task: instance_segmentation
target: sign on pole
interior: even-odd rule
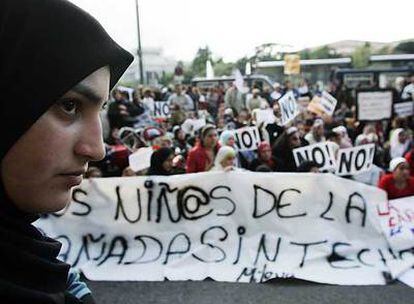
[[[285,65],[284,63],[284,73],[285,75],[289,75],[300,74],[300,56],[297,54],[288,54],[284,56]]]

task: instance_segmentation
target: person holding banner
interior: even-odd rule
[[[408,163],[406,159],[402,157],[398,157],[391,160],[389,166],[389,171],[392,173],[382,176],[379,182],[378,187],[386,191],[388,195],[388,199],[393,199],[405,197],[414,195],[414,177],[410,176],[410,168]]]
[[[2,0],[0,4],[0,85],[2,93],[0,119],[2,126],[0,202],[0,298],[2,303],[54,303],[95,303],[84,283],[80,282],[78,274],[70,271],[69,265],[57,259],[62,244],[47,237],[31,224],[40,214],[59,211],[71,201],[73,187],[80,184],[89,162],[102,159],[105,154],[99,113],[109,96],[109,92],[133,60],[132,56],[113,41],[98,22],[88,14],[66,0]]]
[[[173,150],[171,148],[163,147],[153,152],[151,156],[150,163],[150,167],[148,170],[147,175],[165,176],[174,174],[173,173],[173,160],[175,155]]]
[[[232,147],[228,146],[222,146],[218,151],[215,159],[214,166],[211,170],[212,171],[226,171],[224,172],[230,171],[235,169],[234,163],[235,161],[236,156],[236,152]]]
[[[407,133],[405,129],[401,128],[397,128],[392,134],[390,140],[390,155],[391,159],[398,157],[402,157],[407,152],[408,152],[410,145],[410,140]]]
[[[251,163],[250,166],[250,170],[253,171],[257,171],[258,166],[267,166],[271,172],[276,172],[281,170],[279,163],[276,159],[272,154],[271,145],[267,142],[261,142],[258,146],[258,158],[254,159]]]
[[[297,167],[295,161],[292,151],[296,148],[302,147],[301,141],[297,127],[290,127],[277,139],[272,149],[272,153],[276,160],[279,160],[280,166],[280,172],[296,172]]]
[[[193,173],[209,171],[213,167],[215,158],[218,151],[219,147],[217,136],[217,131],[214,125],[208,124],[201,129],[198,142],[195,147],[189,151],[186,164],[186,169],[187,173]]]
[[[324,123],[322,119],[316,119],[313,124],[311,130],[308,134],[306,134],[304,138],[309,144],[313,144],[323,142],[325,141],[325,138],[324,133],[325,135],[324,127]]]

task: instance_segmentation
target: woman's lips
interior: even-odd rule
[[[78,172],[74,172],[61,174],[59,176],[63,177],[63,178],[65,181],[65,185],[69,188],[79,185],[82,181],[83,179],[83,175],[84,171],[76,171]]]

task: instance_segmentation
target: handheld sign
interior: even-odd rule
[[[318,164],[320,170],[322,171],[331,169],[335,169],[336,166],[334,154],[332,147],[328,141],[323,143],[319,143],[299,148],[294,149],[292,152],[294,156],[295,161],[297,168],[301,164],[306,161],[313,161]]]
[[[255,116],[256,120],[256,125],[258,125],[258,126],[263,123],[266,124],[270,124],[275,122],[275,117],[272,109],[255,109],[252,114]]]
[[[351,148],[341,149],[339,151],[337,159],[337,166],[335,174],[341,176],[348,175],[352,175],[364,172],[370,170],[373,164],[374,155],[375,151],[375,144],[367,144]]]
[[[357,92],[357,114],[358,120],[372,121],[391,118],[392,110],[392,102],[393,100],[392,91],[369,91],[365,92]]]
[[[331,95],[328,92],[324,91],[323,90],[322,95],[320,101],[320,102],[325,113],[331,116],[333,115],[335,108],[337,104],[337,100]]]
[[[129,165],[133,171],[137,172],[146,169],[150,167],[150,161],[153,151],[152,147],[144,147],[139,149],[134,153],[129,156]]]
[[[307,107],[307,110],[318,115],[318,116],[322,116],[325,112],[323,107],[321,104],[321,97],[315,95],[310,102]]]
[[[282,116],[281,118],[282,120],[282,124],[285,125],[295,118],[299,113],[299,108],[296,102],[295,96],[294,95],[292,91],[288,92],[284,96],[279,99],[279,103]]]
[[[154,117],[159,118],[166,118],[170,116],[170,106],[169,102],[163,101],[155,101],[154,104]]]
[[[259,133],[257,127],[246,127],[234,130],[234,132],[235,142],[237,146],[239,151],[243,151],[256,150],[260,142],[260,138]]]
[[[409,117],[413,115],[414,115],[414,103],[413,101],[410,101],[406,102],[394,103],[394,113],[399,117]]]

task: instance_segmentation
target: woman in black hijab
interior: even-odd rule
[[[168,148],[161,148],[155,151],[154,151],[152,155],[151,154],[150,166],[149,171],[148,169],[147,175],[159,175],[163,176],[167,175],[171,175],[173,174],[173,170],[172,163],[174,156],[174,152],[172,149]]]
[[[93,303],[92,297],[74,293],[69,273],[70,266],[56,259],[62,244],[41,234],[32,224],[40,214],[62,210],[70,201],[72,187],[80,183],[89,161],[103,159],[104,153],[99,112],[112,88],[132,61],[132,56],[116,44],[91,16],[65,0],[1,0],[0,6],[0,123],[2,128],[0,198],[0,303]]]

